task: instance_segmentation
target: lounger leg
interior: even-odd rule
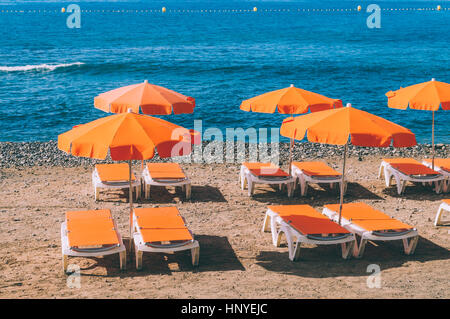
[[[384,167],[384,171],[385,183],[386,187],[390,187],[391,186],[391,182],[393,175],[388,171],[387,167]]]
[[[283,229],[278,229],[277,227],[277,223],[276,218],[271,218],[270,225],[271,223],[271,228],[272,242],[275,247],[279,247],[281,242],[281,238],[283,233]],[[288,236],[287,233],[286,236]]]
[[[439,207],[437,214],[435,218],[435,220],[434,225],[437,226],[441,225],[441,219],[444,212],[444,208],[445,204],[441,204]]]
[[[291,261],[295,261],[299,260],[300,254],[301,243],[299,242],[298,237],[295,243],[293,241],[293,237],[291,231],[286,227],[282,227],[282,230],[278,233],[284,232],[286,236],[286,239],[288,244],[289,258]]]
[[[248,196],[252,196],[254,192],[254,183],[248,180],[247,179],[248,187]]]
[[[187,184],[185,185],[186,199],[190,199],[191,197],[191,184]]]
[[[341,243],[342,253],[342,258],[345,259],[349,259],[350,255],[351,257],[351,253],[353,250],[353,248],[355,244],[355,241],[350,241],[352,242],[345,243]]]
[[[383,163],[381,163],[379,169],[378,175],[378,179],[381,179],[383,175],[384,166]]]
[[[446,179],[448,180],[443,180],[442,183],[442,192],[444,193],[448,192],[450,183],[450,180]]]
[[[150,188],[151,188],[150,184],[146,184],[145,187],[145,198],[148,199],[150,198]]]
[[[435,191],[438,195],[440,193],[442,188],[441,186],[442,186],[444,182],[443,180],[441,181],[436,181],[434,182],[435,186]]]
[[[294,183],[292,182],[293,183],[288,183],[287,186],[287,193],[289,198],[291,198],[293,196],[294,188]]]
[[[408,238],[403,239],[403,241],[404,251],[406,255],[410,255],[414,254],[415,250],[416,247],[418,242],[419,236],[414,236],[416,237],[411,238],[408,244]]]
[[[297,188],[298,182],[298,181],[297,177],[293,175],[291,176],[294,178],[293,187],[293,191],[294,193]]]
[[[246,181],[245,174],[242,166],[240,172],[239,177],[239,181],[241,186],[241,190],[244,190],[246,186]]]
[[[120,263],[120,269],[122,270],[126,270],[126,251],[123,251],[119,253]]]
[[[266,212],[263,224],[262,231],[263,232],[268,232],[270,231],[270,227],[269,227],[271,220],[271,218],[267,212]]]
[[[362,237],[358,248],[358,245],[357,240],[355,237],[355,242],[353,248],[353,256],[358,259],[363,257],[364,252],[367,241],[367,239],[363,239]]]
[[[294,249],[291,255],[291,249],[290,252],[290,257],[289,257],[291,261],[298,261],[300,259],[300,255],[301,243],[297,240],[294,245]]]
[[[248,187],[247,179],[245,175],[243,175],[241,181],[241,189],[244,190],[245,190],[246,187]]]
[[[136,269],[141,271],[142,267],[143,251],[139,251],[135,245],[136,266]]]
[[[94,191],[95,195],[94,194],[95,198],[95,201],[98,201],[99,196],[99,192],[100,192],[98,187],[94,187]]]
[[[300,176],[299,178],[300,184],[301,196],[306,196],[307,192],[307,190],[308,186],[306,181],[305,181],[303,177]]]
[[[62,256],[63,270],[64,274],[68,273],[67,272],[68,264],[68,256],[63,254]]]
[[[195,266],[198,266],[199,262],[200,248],[201,247],[196,247],[191,249],[192,264],[195,268]]]

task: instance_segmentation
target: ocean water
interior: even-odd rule
[[[240,101],[266,92],[286,87],[290,84],[350,103],[355,107],[374,113],[411,129],[419,142],[431,142],[431,112],[412,110],[394,110],[387,107],[386,91],[434,79],[450,83],[450,2],[444,1],[206,1],[75,2],[81,6],[81,29],[69,29],[66,24],[67,14],[60,10],[72,2],[0,1],[0,141],[52,141],[76,124],[84,123],[109,114],[93,108],[95,95],[115,88],[144,81],[164,86],[197,99],[194,114],[164,116],[168,120],[191,129],[195,120],[203,120],[203,129],[210,127],[220,128],[279,127],[285,115],[248,113],[239,110]],[[449,10],[381,10],[381,29],[368,29],[366,8],[369,3],[376,3],[382,8],[435,8],[439,4]],[[450,112],[438,111],[436,115],[436,143],[450,143]],[[317,11],[312,9],[353,9],[353,11]],[[354,11],[358,4],[364,9],[360,12]],[[257,12],[239,10],[250,10],[256,6]],[[168,12],[160,12],[164,5]],[[222,10],[237,10],[229,13]]]

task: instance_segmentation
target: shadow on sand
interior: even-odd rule
[[[96,258],[88,258],[97,262],[87,267],[81,267],[81,275],[89,277],[119,277],[123,278],[132,277],[138,277],[150,275],[170,275],[174,272],[192,272],[197,273],[213,271],[245,271],[244,267],[237,257],[229,242],[227,237],[204,235],[196,235],[195,239],[199,241],[200,247],[199,267],[193,267],[191,261],[191,255],[190,250],[182,251],[171,254],[161,253],[143,253],[143,269],[139,271],[136,270],[134,253],[127,253],[127,270],[122,272],[119,268],[119,258],[117,254]],[[86,271],[95,269],[97,267],[103,267],[107,270],[107,275],[85,274]],[[128,242],[124,242],[127,248],[128,248]]]
[[[300,253],[300,260],[296,262],[291,262],[288,257],[287,248],[280,247],[278,251],[262,251],[257,257],[257,264],[268,271],[289,275],[314,278],[324,278],[344,276],[367,276],[372,273],[367,271],[367,266],[371,264],[379,265],[381,271],[392,268],[400,267],[405,263],[414,261],[423,262],[438,260],[446,260],[450,259],[450,253],[447,249],[437,245],[421,236],[414,255],[407,255],[403,254],[403,247],[401,241],[381,242],[370,243],[366,246],[366,250],[362,259],[358,259],[352,258],[348,260],[341,259],[341,255],[340,245],[326,245],[309,248],[302,247]]]
[[[339,188],[330,189],[329,187],[322,188],[321,186],[313,185],[313,187],[308,187],[308,191],[307,195],[302,197],[298,188],[296,190],[292,198],[288,198],[285,189],[280,191],[278,188],[273,188],[265,186],[259,188],[257,192],[253,195],[252,199],[264,203],[269,203],[281,205],[298,204],[309,204],[317,207],[320,204],[330,204],[339,202]],[[349,202],[353,200],[383,200],[383,198],[374,193],[367,188],[358,183],[350,182],[347,187],[347,191],[344,197],[344,202]]]
[[[191,198],[188,200],[185,199],[185,194],[180,187],[163,187],[153,186],[151,187],[150,198],[146,199],[142,197],[139,201],[141,203],[176,203],[175,199],[177,198],[181,201],[198,202],[227,202],[220,190],[218,188],[207,185],[192,185],[191,190]]]

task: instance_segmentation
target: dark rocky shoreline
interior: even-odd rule
[[[85,166],[91,166],[96,163],[107,162],[112,162],[109,158],[105,160],[97,160],[72,156],[61,151],[57,147],[57,141],[50,141],[48,142],[0,142],[0,167],[4,168],[11,167],[54,166],[64,167]],[[431,157],[431,144],[420,144],[409,148],[396,148],[392,147],[384,148],[377,148],[349,146],[349,157],[357,157],[361,160],[368,156],[405,157],[411,157],[419,159]],[[298,160],[302,159],[321,158],[325,158],[337,156],[342,156],[343,147],[338,146],[313,143],[295,143],[293,154],[293,158]],[[197,152],[190,156],[193,163],[227,163],[226,157],[226,147],[220,142],[209,142],[203,141],[203,157],[198,157],[200,146],[195,146]],[[289,157],[289,143],[279,143],[279,156],[281,165],[286,163]],[[436,157],[448,157],[448,153],[450,149],[450,144],[436,144]],[[269,144],[265,153],[269,155],[258,159],[260,161],[267,161],[276,160],[277,153],[271,154],[271,145]],[[208,156],[207,148],[211,149],[216,147],[220,150],[223,149],[223,156]],[[241,148],[243,143],[235,143],[235,154],[238,154],[239,145]],[[157,155],[150,161],[168,161],[168,159],[160,159]],[[245,159],[248,160],[248,143],[245,143],[246,156]],[[256,154],[253,150],[250,154]],[[236,160],[236,164],[242,161]],[[185,157],[186,161],[190,157]]]

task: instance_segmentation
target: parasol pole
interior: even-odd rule
[[[434,109],[432,112],[432,168],[434,171],[434,165],[435,153],[434,136],[434,126],[435,120]]]
[[[129,193],[130,213],[130,240],[129,242],[130,246],[129,248],[131,253],[132,243],[132,238],[133,212],[133,197],[132,178],[132,170],[131,165],[132,167],[132,162],[130,158],[129,163]]]
[[[347,156],[346,156],[348,148],[348,142],[345,144],[344,151],[343,165],[342,172],[342,179],[340,187],[340,196],[339,213],[339,217],[338,224],[341,225],[341,218],[343,202],[344,192],[345,186],[345,177],[346,159]]]
[[[290,176],[291,174],[292,158],[293,149],[294,139],[292,136],[290,139],[289,157],[289,165],[288,172]],[[293,115],[291,112],[291,116],[293,120]]]

